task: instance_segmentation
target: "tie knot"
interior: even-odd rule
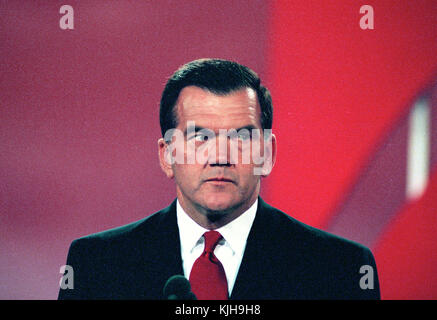
[[[204,233],[205,245],[205,252],[213,252],[215,248],[218,243],[222,238],[221,234],[219,232],[215,231],[209,231]]]

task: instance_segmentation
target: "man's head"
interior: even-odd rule
[[[196,222],[208,228],[216,228],[233,220],[250,207],[258,197],[260,185],[260,175],[267,176],[273,166],[276,153],[276,140],[274,135],[270,133],[272,126],[272,103],[268,90],[261,85],[259,77],[250,69],[234,62],[216,59],[201,59],[189,63],[178,69],[168,81],[163,92],[160,108],[160,123],[163,137],[158,142],[161,167],[168,177],[175,179],[178,199],[185,210]],[[175,149],[183,153],[181,161],[170,161]],[[258,150],[258,155],[262,157],[262,162],[254,160],[254,150]],[[250,161],[244,161],[244,155],[249,155]],[[189,158],[194,155],[194,160],[190,163]],[[266,136],[263,128],[269,132]]]
[[[256,92],[261,110],[261,117],[260,117],[262,129],[272,129],[273,113],[272,102],[270,93],[265,87],[261,85],[261,80],[255,72],[247,67],[232,61],[217,59],[199,59],[188,63],[179,68],[170,78],[167,83],[162,94],[160,105],[160,121],[162,136],[170,129],[177,127],[178,121],[177,113],[175,109],[176,102],[182,89],[189,86],[195,86],[211,92],[218,95],[225,95],[243,88],[251,88]]]

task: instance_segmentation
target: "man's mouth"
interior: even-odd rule
[[[206,180],[206,182],[213,183],[213,184],[222,185],[228,183],[234,183],[234,181],[228,178],[222,177],[214,177]]]

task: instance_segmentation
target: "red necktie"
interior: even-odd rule
[[[213,252],[217,244],[222,238],[221,234],[216,231],[209,231],[204,233],[205,245],[204,251],[194,263],[190,275],[189,279],[193,293],[195,294],[198,300],[228,300],[228,292],[226,276],[222,265]]]

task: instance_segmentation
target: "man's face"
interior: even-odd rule
[[[175,143],[183,143],[184,161],[177,161],[171,165],[163,163],[167,146],[161,139],[160,146],[161,167],[170,178],[175,178],[178,198],[185,210],[205,215],[213,220],[229,213],[240,214],[249,208],[258,197],[260,185],[260,174],[254,174],[254,169],[263,165],[252,161],[252,144],[259,146],[260,154],[264,153],[264,142],[263,133],[260,121],[260,108],[256,93],[252,88],[246,88],[224,95],[218,95],[194,86],[188,86],[181,91],[175,107],[178,120],[177,129],[184,134],[184,138]],[[234,129],[236,133],[242,128],[251,133],[253,129],[258,129],[261,135],[255,138],[241,133],[232,137],[224,133]],[[188,163],[189,154],[196,156],[194,163]],[[242,154],[250,155],[250,161],[243,161]],[[239,153],[231,152],[231,148]]]

